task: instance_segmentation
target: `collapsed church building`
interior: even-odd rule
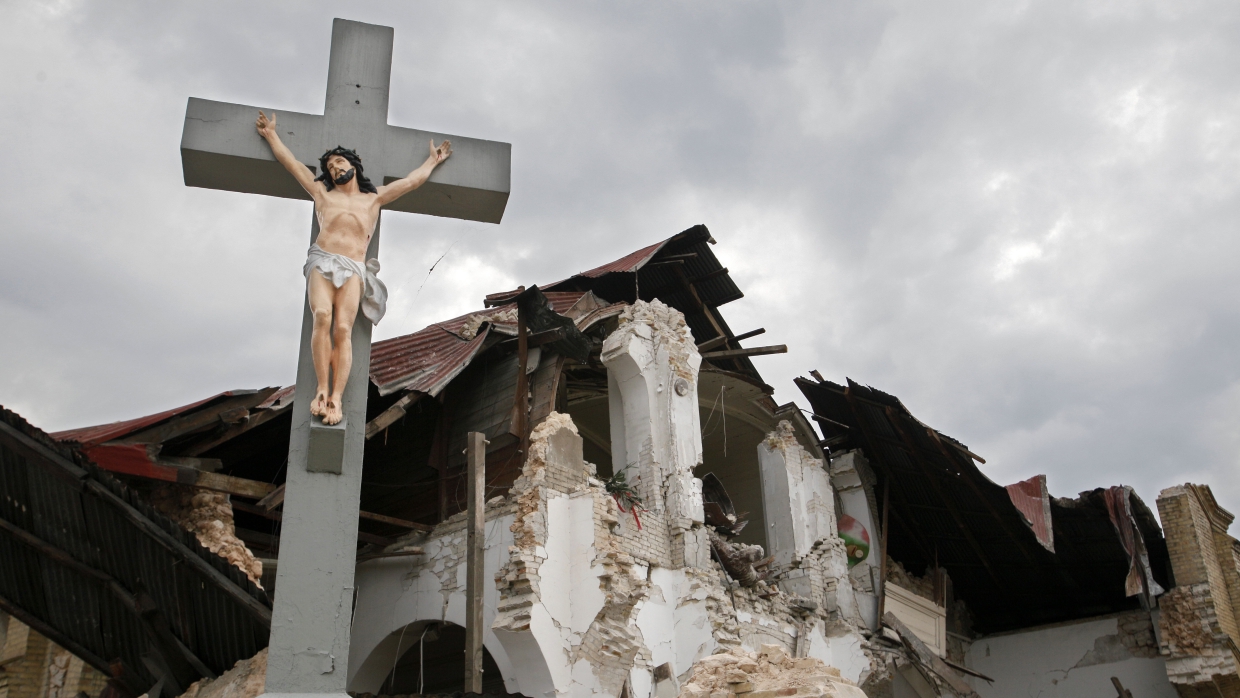
[[[1130,487],[1114,486],[1056,499],[1041,475],[1004,487],[986,477],[968,446],[918,421],[896,397],[851,381],[838,385],[813,372],[796,382],[809,407],[776,403],[751,358],[783,348],[740,346],[761,331],[734,333],[719,308],[743,295],[714,254],[708,229],[698,226],[608,264],[552,284],[487,295],[483,309],[373,346],[350,644],[345,663],[353,696],[451,693],[462,689],[466,613],[466,435],[485,434],[484,693],[493,695],[727,698],[790,696],[1240,696],[1240,544],[1227,532],[1232,519],[1204,485],[1182,485],[1160,493],[1154,513]],[[0,698],[253,695],[260,689],[278,556],[293,390],[269,388],[225,392],[180,408],[132,420],[47,435],[6,410],[0,431]]]

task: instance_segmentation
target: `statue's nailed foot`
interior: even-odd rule
[[[318,391],[310,406],[310,414],[314,416],[325,417],[328,410],[328,397],[326,391]]]
[[[324,423],[328,425],[334,425],[338,423],[342,420],[343,416],[341,405],[341,400],[337,399],[329,399],[326,404],[326,411],[322,418]]]

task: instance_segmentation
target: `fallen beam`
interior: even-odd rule
[[[733,337],[721,336],[708,340],[697,345],[698,352],[705,352],[730,342],[736,342],[766,333],[764,328],[759,328]]]
[[[773,345],[768,346],[709,352],[703,353],[701,358],[708,359],[732,359],[755,356],[787,353],[788,349],[786,345]]]
[[[274,510],[270,511],[252,504],[238,501],[231,502],[234,510],[252,514],[268,519],[276,521],[282,521],[282,513]],[[362,542],[383,546],[385,547],[395,542],[393,539],[360,531],[358,533],[358,540]]]
[[[366,425],[365,439],[368,440],[394,423],[404,416],[409,408],[421,398],[422,393],[411,392],[402,397]]]
[[[374,521],[408,529],[424,531],[428,532],[434,529],[433,525],[418,523],[397,518],[364,511],[360,511],[358,516],[362,519]]]
[[[731,338],[725,335],[723,335],[707,340],[697,345],[698,352],[705,352],[725,344],[731,340]]]
[[[265,409],[250,413],[246,419],[229,427],[211,439],[193,444],[181,450],[184,456],[197,456],[262,425],[269,421],[285,414],[291,409],[293,402],[291,401],[282,407]]]
[[[268,494],[257,502],[257,506],[264,508],[269,511],[273,510],[278,507],[283,503],[285,494],[285,484],[281,484]]]
[[[979,698],[979,696],[963,678],[953,670],[902,622],[892,612],[888,611],[882,616],[882,622],[897,632],[904,643],[920,663],[939,677],[961,698]]]

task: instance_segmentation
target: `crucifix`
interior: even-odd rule
[[[311,253],[306,265],[310,293],[304,311],[290,442],[277,577],[265,689],[267,694],[345,694],[346,687],[365,426],[372,313],[365,302],[377,264],[379,208],[495,223],[500,223],[510,192],[511,145],[387,125],[393,28],[336,19],[333,24],[325,108],[322,116],[282,111],[273,119],[257,107],[189,98],[181,144],[184,183],[192,186],[316,201],[316,213],[311,224]],[[345,289],[361,288],[343,300],[362,304],[348,336],[337,337],[331,352],[351,348],[352,362],[335,410],[330,407],[336,384],[322,396],[323,372],[316,374],[313,348],[315,284],[324,279],[337,290],[319,288],[332,298],[333,316],[338,318]],[[355,196],[363,183],[363,164],[366,178],[376,183],[374,204]],[[338,258],[314,265],[319,240]],[[339,221],[326,216],[344,215],[345,240],[331,241]],[[350,267],[339,285],[331,278],[333,266]],[[371,219],[362,209],[373,205]],[[320,239],[320,217],[325,233]]]

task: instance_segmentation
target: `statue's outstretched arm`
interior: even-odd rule
[[[315,200],[324,190],[321,184],[315,181],[312,173],[303,163],[299,162],[288,148],[282,142],[276,129],[276,115],[274,111],[269,119],[260,110],[256,125],[258,132],[268,143],[276,159],[298,182]]]
[[[438,146],[434,145],[433,138],[430,142],[430,154],[424,163],[405,177],[378,188],[379,205],[385,205],[418,188],[425,183],[435,168],[452,154],[450,141],[445,140]]]

